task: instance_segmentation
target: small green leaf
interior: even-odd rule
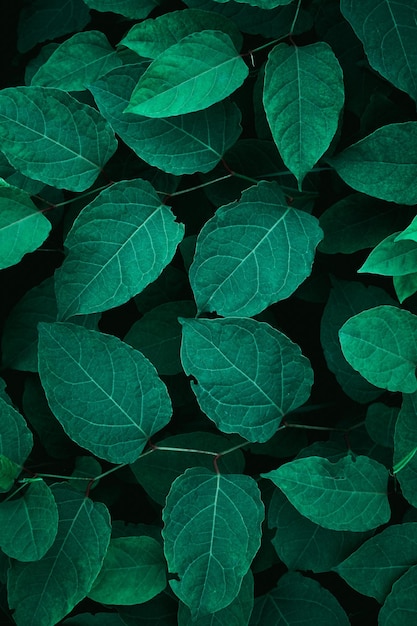
[[[398,234],[397,233],[396,241],[410,240],[416,242],[417,242],[417,218],[414,218],[410,224],[403,231]]]
[[[313,380],[313,372],[308,359],[301,354],[300,348],[287,337],[267,324],[248,318],[231,318],[227,319],[180,319],[183,329],[183,339],[181,349],[181,359],[185,372],[195,378],[197,382],[190,382],[201,409],[225,433],[237,433],[252,442],[265,442],[275,433],[284,415],[303,404],[308,398]]]
[[[55,287],[60,318],[65,319],[74,315],[103,311],[126,302],[157,278],[167,264],[172,260],[177,246],[183,237],[184,225],[175,222],[175,217],[169,208],[163,204],[151,184],[141,179],[117,182],[103,191],[83,209],[75,221],[65,241],[69,253],[56,274]],[[114,226],[116,219],[118,227]]]
[[[157,118],[179,115],[205,109],[229,96],[242,84],[248,75],[248,68],[236,50],[229,36],[217,30],[205,30],[187,36],[163,52],[153,61],[140,79],[132,95],[126,112]],[[189,59],[188,63],[184,64],[184,58]],[[166,71],[168,65],[170,69],[169,75]]]
[[[155,540],[147,536],[136,537],[132,536],[111,539],[102,567],[88,595],[90,599],[106,604],[127,605],[133,605],[147,602],[162,591],[166,586],[166,565],[161,545]]]
[[[412,393],[417,390],[417,380],[415,372],[417,365],[417,317],[408,311],[400,309],[394,306],[383,305],[364,311],[350,318],[342,327],[339,332],[342,351],[348,363],[372,384],[390,391],[401,391],[405,393]]]
[[[365,456],[353,457],[349,454],[335,462],[316,456],[302,458],[286,463],[277,469],[260,475],[273,481],[284,493],[293,506],[303,515],[315,523],[333,530],[367,531],[388,522],[391,514],[387,494],[388,471],[383,465]]]
[[[52,493],[58,507],[58,529],[56,537],[51,547],[45,555],[37,561],[26,563],[12,561],[8,576],[8,600],[10,608],[15,611],[13,617],[18,626],[40,625],[51,626],[57,623],[71,611],[78,602],[85,598],[100,570],[109,542],[111,529],[109,512],[104,504],[94,502],[65,485],[56,484],[51,487]]]
[[[409,122],[389,124],[380,128],[335,156],[327,160],[345,182],[354,189],[371,196],[400,204],[413,205],[417,203],[417,190],[414,183],[417,176],[417,122]]]
[[[415,598],[417,587],[417,564],[409,569],[395,582],[380,611],[378,617],[378,622],[379,626],[414,626],[417,616]]]
[[[127,18],[132,19],[145,19],[151,12],[154,9],[160,5],[161,0],[140,0],[140,3],[136,0],[84,0],[85,4],[91,8],[101,12],[113,12],[122,15]]]
[[[363,273],[367,272],[387,276],[401,276],[412,273],[417,271],[417,242],[406,239],[399,239],[399,232],[394,232],[387,237],[376,246],[371,252],[364,263],[357,271]]]
[[[0,537],[0,547],[11,558],[26,562],[40,560],[52,545],[56,537],[58,525],[58,511],[52,491],[42,479],[30,484],[24,494],[16,499],[0,502],[0,526],[2,530]]]
[[[221,610],[230,604],[238,595],[241,584],[260,545],[261,535],[261,525],[264,515],[264,507],[260,497],[260,491],[254,479],[244,475],[219,475],[204,469],[194,468],[188,470],[174,481],[163,511],[164,528],[163,533],[165,554],[170,572],[178,574],[179,580],[170,580],[173,591],[191,610],[194,619]]]
[[[117,143],[112,129],[96,110],[89,106],[81,103],[64,91],[57,89],[32,86],[34,87],[11,87],[0,91],[0,138],[2,150],[12,165],[26,175],[49,185],[73,191],[83,191],[92,185],[98,176],[102,168],[116,150]]]
[[[417,272],[401,276],[393,276],[393,285],[398,299],[400,303],[402,303],[417,292]]]
[[[171,403],[164,383],[159,379],[153,366],[143,355],[115,337],[83,328],[74,324],[57,323],[53,324],[40,323],[39,328],[39,373],[51,409],[71,439],[97,456],[113,463],[130,463],[137,459],[151,436],[169,422],[172,411]]]
[[[0,493],[4,491],[9,491],[12,487],[16,478],[22,472],[22,467],[2,454],[0,454]]]
[[[299,190],[305,176],[313,167],[329,146],[338,126],[339,117],[344,101],[343,75],[338,61],[329,45],[324,42],[318,42],[307,46],[300,47],[292,45],[282,44],[275,46],[269,55],[266,65],[263,101],[267,118],[274,140],[287,167],[297,179]]]

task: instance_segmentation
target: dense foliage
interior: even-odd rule
[[[22,626],[161,626],[390,625],[414,626],[417,614],[417,179],[417,6],[414,0],[31,0],[10,10],[4,88],[0,90],[0,256],[2,307],[0,406],[0,623]]]

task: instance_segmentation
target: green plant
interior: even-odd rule
[[[32,0],[19,13],[17,49],[10,67],[10,85],[0,92],[0,266],[4,300],[0,402],[0,599],[4,622],[20,626],[177,624],[184,625],[360,624],[373,618],[381,626],[414,624],[416,611],[417,559],[417,374],[417,126],[415,104],[417,93],[417,7],[414,0],[187,0],[183,3],[160,0]]]

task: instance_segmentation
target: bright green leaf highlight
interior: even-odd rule
[[[173,257],[177,246],[183,237],[184,226],[175,222],[175,217],[169,208],[162,203],[151,184],[141,179],[118,182],[103,191],[83,209],[75,221],[65,241],[69,253],[56,275],[56,289],[58,308],[61,320],[82,313],[86,314],[106,310],[126,302],[156,279]]]
[[[307,358],[303,356],[299,347],[283,334],[265,323],[246,318],[230,318],[226,319],[180,319],[183,329],[183,339],[181,349],[181,359],[185,372],[197,379],[191,385],[202,411],[225,433],[238,433],[250,441],[264,442],[273,436],[285,414],[302,405],[308,399],[313,381],[313,372]]]
[[[387,237],[382,241],[373,249],[363,265],[359,268],[358,272],[362,273],[366,272],[389,276],[401,276],[413,273],[417,271],[417,243],[408,239],[398,239],[399,233],[395,232]]]
[[[0,138],[2,150],[12,165],[22,173],[46,184],[73,191],[83,191],[93,184],[105,164],[115,152],[117,145],[112,129],[96,110],[89,106],[81,103],[64,91],[58,89],[35,87],[12,87],[0,91]]]
[[[2,454],[0,454],[0,493],[4,491],[9,491],[12,487],[16,478],[22,472],[22,467],[8,458]],[[0,546],[2,545],[0,540]]]
[[[328,148],[337,128],[340,114],[344,101],[343,75],[338,61],[329,45],[322,41],[311,45],[301,47],[284,44],[279,44],[270,52],[266,66],[263,100],[266,114],[273,137],[285,164],[297,179],[300,190],[304,178]]]
[[[219,31],[205,30],[184,37],[179,43],[175,44],[159,55],[151,64],[140,79],[131,97],[130,103],[126,110],[128,112],[155,118],[179,115],[204,109],[224,99],[240,87],[248,75],[248,68],[236,50],[229,36]],[[166,70],[167,65],[171,69],[168,75]],[[188,59],[188,63],[184,63],[184,58]]]
[[[408,311],[392,306],[382,305],[362,312],[349,319],[340,329],[339,334],[343,354],[350,365],[372,384],[390,391],[401,391],[405,393],[412,393],[417,390],[417,380],[415,372],[417,365],[417,317]]]
[[[316,218],[304,212],[287,206],[284,195],[276,183],[264,181],[244,191],[240,200],[219,208],[214,217],[206,222],[198,237],[194,260],[189,272],[190,280],[199,311],[214,311],[223,316],[254,316],[271,304],[289,297],[311,273],[316,247],[323,235]]]
[[[391,591],[387,597],[378,615],[378,622],[379,626],[414,626],[417,616],[415,597],[417,586],[417,564],[409,569],[394,583]]]
[[[94,331],[72,324],[57,323],[53,324],[40,323],[39,328],[39,374],[51,409],[71,439],[97,456],[113,463],[130,463],[137,459],[151,436],[169,422],[172,411],[171,403],[165,385],[158,377],[155,369],[143,355],[115,337]]]
[[[190,608],[194,618],[218,611],[229,605],[238,595],[241,584],[260,545],[261,525],[264,515],[264,508],[256,482],[251,477],[243,475],[226,475],[215,474],[206,469],[193,468],[188,470],[174,481],[163,511],[164,528],[163,533],[165,554],[169,571],[178,575],[179,579],[169,581],[176,595]]]
[[[152,538],[145,536],[139,537],[123,537],[111,539],[101,570],[93,585],[88,597],[103,604],[132,605],[146,602],[161,592],[166,586],[166,565],[161,544]]]
[[[333,530],[348,530],[356,532],[369,530],[387,522],[391,516],[387,493],[388,472],[383,465],[365,456],[354,457],[350,455],[333,462],[319,456],[311,456],[294,460],[262,476],[271,480],[281,489],[295,508],[303,515],[315,523]]]

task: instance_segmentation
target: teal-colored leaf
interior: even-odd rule
[[[22,467],[4,455],[0,453],[0,494],[4,491],[9,491],[14,484],[15,480],[22,471]]]
[[[184,226],[176,222],[173,213],[160,199],[150,183],[141,179],[117,182],[103,191],[81,211],[65,240],[65,245],[69,252],[56,275],[55,286],[60,319],[64,319],[78,314],[102,311],[121,305],[137,294],[158,277],[166,265],[172,260],[177,246],[183,237]]]
[[[387,276],[401,276],[412,273],[417,271],[417,242],[406,239],[398,239],[399,233],[395,232],[388,236],[373,249],[362,266],[357,271],[361,273],[372,273]]]
[[[127,605],[133,605],[147,602],[163,590],[167,586],[166,571],[166,564],[161,544],[146,535],[140,537],[123,537],[111,539],[102,567],[88,595],[90,599],[106,604]]]
[[[96,487],[100,480],[92,480],[96,477],[100,476],[102,472],[102,468],[101,465],[97,459],[91,456],[77,456],[75,459],[74,469],[71,475],[68,479],[68,484],[74,489],[83,493],[89,492]]]
[[[194,467],[204,467],[212,471],[216,455],[233,447],[233,443],[228,439],[218,434],[194,431],[194,432],[171,436],[157,442],[156,447],[151,454],[144,455],[132,464],[131,468],[139,483],[146,491],[151,498],[161,505],[165,504],[166,497],[174,480],[188,469]],[[235,451],[220,457],[216,462],[222,474],[229,474],[242,472],[244,467],[244,459],[241,450]],[[202,449],[206,454],[197,452]],[[166,448],[159,451],[158,448]]]
[[[334,462],[322,457],[312,456],[288,462],[277,469],[261,475],[273,481],[284,493],[292,505],[303,515],[318,525],[334,530],[346,530],[357,532],[370,530],[388,522],[391,514],[387,494],[388,471],[383,465],[365,456],[354,456],[348,455]]]
[[[245,4],[262,9],[270,10],[280,6],[287,5],[294,0],[236,0],[236,2]],[[220,3],[225,3],[230,0],[214,0]]]
[[[2,150],[12,165],[25,175],[53,186],[74,191],[83,191],[92,185],[98,176],[102,168],[116,150],[117,144],[113,131],[109,125],[95,109],[79,102],[67,93],[58,89],[31,86],[29,87],[11,87],[0,91],[0,138]]]
[[[413,99],[417,101],[417,53],[415,45],[415,41],[417,34],[417,9],[414,0],[341,0],[341,11],[354,30],[357,36],[362,42],[370,65],[395,86],[409,94]],[[378,28],[373,27],[378,23]]]
[[[368,540],[334,569],[352,588],[364,595],[376,598],[381,605],[389,593],[394,582],[411,566],[417,564],[417,523],[408,523],[389,526]]]
[[[415,372],[417,365],[417,317],[408,311],[400,309],[394,306],[382,305],[362,312],[349,319],[342,327],[339,332],[342,351],[348,363],[372,384],[390,391],[401,391],[405,393],[414,393],[417,389],[417,380]]]
[[[151,11],[161,4],[161,0],[140,0],[140,3],[136,0],[84,0],[85,4],[91,8],[101,12],[113,12],[122,15],[127,18],[132,19],[145,19],[151,12]]]
[[[31,84],[46,87],[52,87],[68,91],[82,91],[91,83],[97,80],[103,75],[122,64],[115,51],[104,34],[98,31],[91,30],[84,32],[77,33],[58,46],[41,66],[32,78]]]
[[[221,31],[230,37],[234,44],[236,49],[240,50],[242,43],[242,35],[234,23],[230,20],[215,12],[192,9],[183,9],[164,14],[154,19],[149,19],[134,25],[126,34],[119,44],[127,47],[142,57],[153,59],[186,36],[198,31],[209,30]]]
[[[0,181],[0,269],[17,264],[25,254],[36,250],[47,238],[51,230],[51,222],[39,211],[26,192]]]
[[[396,422],[399,411],[399,407],[385,405],[379,401],[368,406],[365,421],[366,430],[372,439],[378,444],[386,447],[393,448],[394,442],[394,434]]]
[[[213,105],[205,110],[178,116],[156,119],[124,112],[136,83],[143,74],[145,67],[139,64],[124,66],[109,73],[90,87],[100,111],[123,141],[144,161],[167,172],[177,175],[211,171],[226,152],[237,140],[242,130],[240,125],[241,115],[236,105],[227,100]]]
[[[335,168],[339,176],[351,187],[356,190],[371,196],[400,204],[413,205],[417,203],[417,189],[414,183],[417,176],[417,122],[411,121],[402,123],[394,123],[381,127],[363,139],[347,148],[335,156],[326,160]]]
[[[417,616],[417,612],[415,599],[417,587],[417,565],[414,565],[395,582],[380,611],[378,617],[378,622],[379,626],[414,626]]]
[[[311,273],[316,246],[323,235],[316,218],[304,212],[287,206],[284,194],[275,182],[262,181],[242,193],[241,200],[219,208],[214,217],[205,224],[198,236],[195,257],[189,273],[190,281],[199,311],[214,311],[223,316],[254,316],[271,304],[289,297]]]
[[[0,537],[0,547],[9,557],[22,561],[36,561],[43,557],[52,545],[56,537],[58,525],[58,511],[52,491],[44,481],[40,479],[30,484],[24,494],[15,499],[6,501],[0,503],[0,526],[2,530]]]
[[[301,47],[284,44],[276,45],[269,55],[265,70],[264,94],[263,99],[266,114],[274,140],[287,167],[296,176],[300,190],[304,178],[328,148],[338,126],[339,117],[344,103],[343,75],[338,61],[329,45],[324,42],[319,42]]]
[[[394,441],[394,470],[395,476],[399,483],[404,497],[412,506],[417,506],[417,496],[415,487],[417,476],[417,427],[416,422],[417,400],[417,393],[403,395],[402,405],[397,418],[395,426]]]
[[[163,511],[164,528],[163,533],[165,554],[170,572],[176,573],[179,579],[170,581],[173,591],[191,610],[194,619],[221,610],[230,604],[238,595],[241,584],[260,545],[261,535],[261,525],[264,515],[264,507],[260,497],[260,492],[255,480],[245,475],[227,475],[216,474],[206,469],[193,468],[188,470],[174,481]]]
[[[267,594],[255,599],[255,604],[249,624],[251,626],[265,626],[269,624],[276,626],[308,626],[312,625],[329,626],[349,626],[349,619],[337,600],[330,592],[316,581],[297,572],[287,572],[280,578],[276,587]]]
[[[254,601],[254,585],[252,572],[249,569],[247,573],[244,577],[238,594],[232,602],[227,607],[209,615],[198,617],[198,626],[248,626],[251,613],[252,613]],[[178,615],[178,626],[195,626],[196,623],[189,608],[181,602],[179,606]]]
[[[376,399],[381,394],[380,390],[372,385],[353,369],[342,354],[339,338],[339,330],[347,320],[363,310],[383,304],[395,304],[394,300],[382,289],[372,286],[368,287],[358,282],[332,279],[333,286],[322,316],[320,338],[328,368],[334,373],[339,384],[347,395],[358,402],[366,403]]]
[[[100,570],[109,542],[111,529],[109,512],[104,504],[95,502],[65,485],[56,484],[51,487],[52,493],[58,507],[58,531],[53,544],[46,554],[39,560],[29,563],[13,561],[8,576],[8,599],[10,608],[15,610],[13,617],[18,626],[52,626],[57,623],[71,611],[78,602],[85,598]]]
[[[182,300],[190,297],[188,278],[185,272],[177,268],[170,264],[163,271],[157,279],[146,287],[141,293],[134,297],[134,301],[139,311],[143,314],[155,308],[161,304],[177,300]]]
[[[39,328],[39,373],[51,409],[71,439],[97,456],[113,463],[130,463],[137,459],[151,436],[169,422],[172,411],[170,400],[164,383],[159,379],[153,366],[143,355],[115,337],[86,329],[73,324],[58,323],[52,324],[40,323]]]
[[[398,234],[397,233],[396,241],[405,241],[410,240],[416,242],[417,242],[417,218],[414,217],[412,221],[403,231]]]
[[[250,71],[236,50],[229,36],[220,31],[205,30],[187,36],[159,55],[150,65],[142,76],[133,92],[126,112],[156,118],[174,116],[201,110],[223,100],[241,86]],[[167,75],[166,67],[171,69]],[[184,59],[188,59],[188,63],[184,63]]]
[[[305,570],[317,573],[326,572],[339,563],[348,556],[362,543],[366,535],[361,532],[355,532],[331,530],[316,524],[306,517],[300,514],[279,489],[275,489],[268,510],[268,527],[277,529],[272,539],[272,543],[280,559],[289,570]]]
[[[413,295],[417,292],[417,272],[401,276],[393,276],[393,285],[398,299],[401,304],[408,298]]]
[[[22,466],[31,452],[33,445],[33,437],[22,415],[11,405],[10,401],[6,401],[3,397],[0,397],[0,455],[2,455],[18,465]]]
[[[313,381],[313,372],[308,359],[302,355],[300,348],[282,333],[265,323],[247,318],[230,318],[226,319],[179,319],[184,329],[181,350],[181,360],[186,374],[193,376],[197,382],[191,382],[192,389],[202,410],[222,432],[239,434],[252,442],[265,442],[276,432],[284,415],[302,405],[308,399]]]
[[[17,43],[19,52],[24,53],[33,48],[36,44],[66,35],[73,32],[81,30],[87,25],[90,20],[90,16],[89,11],[83,0],[63,0],[58,3],[54,0],[33,0],[22,8],[19,19],[18,30],[18,38]]]

